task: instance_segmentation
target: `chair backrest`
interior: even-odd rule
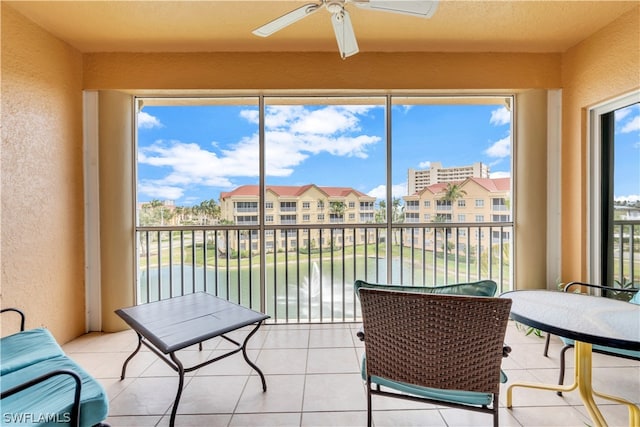
[[[382,377],[386,379],[420,386],[444,389],[494,393],[499,393],[500,367],[503,355],[503,343],[512,300],[501,298],[484,298],[464,296],[414,293],[362,288],[360,294],[364,329],[366,333],[365,346],[367,375]]]
[[[449,285],[427,286],[397,285],[370,283],[360,280],[356,280],[354,284],[354,289],[356,293],[362,288],[400,291],[404,292],[425,293],[445,294],[452,295],[458,295],[481,296],[492,297],[496,295],[497,285],[493,280],[485,280],[474,282],[453,284]]]

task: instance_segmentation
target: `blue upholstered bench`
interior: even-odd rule
[[[18,313],[21,317],[21,331],[0,339],[0,381],[2,416],[0,425],[40,426],[67,425],[87,427],[94,426],[107,426],[103,422],[108,416],[108,397],[102,385],[66,355],[47,329],[39,328],[24,331],[24,314],[17,309],[9,308],[0,311]]]

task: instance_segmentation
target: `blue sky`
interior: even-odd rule
[[[640,200],[640,104],[633,105],[616,111],[615,116],[614,157],[615,166],[614,185],[614,196],[616,200],[636,201]]]
[[[258,183],[258,105],[217,105],[213,106],[145,106],[138,116],[138,199],[142,202],[154,199],[175,201],[177,205],[189,206],[211,198],[219,201],[219,194],[241,185]],[[378,198],[385,196],[386,142],[385,111],[382,105],[267,105],[265,113],[266,163],[267,185],[300,185],[312,183],[323,186],[348,186]],[[426,169],[431,162],[441,162],[443,167],[462,166],[481,161],[490,166],[492,177],[511,176],[510,113],[502,104],[489,105],[395,105],[392,110],[392,191],[395,198],[407,194],[407,169]],[[640,193],[640,108],[636,106],[616,114],[616,148],[620,150],[620,179],[616,173],[616,197],[635,197]]]

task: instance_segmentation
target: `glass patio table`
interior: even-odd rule
[[[511,316],[513,320],[549,333],[575,340],[575,364],[574,383],[568,386],[531,383],[524,382],[511,384],[507,391],[507,407],[512,408],[512,390],[516,387],[525,387],[565,392],[573,391],[577,388],[583,402],[595,426],[607,426],[606,422],[594,400],[594,396],[613,401],[627,406],[629,411],[629,426],[640,426],[640,408],[633,403],[619,397],[599,393],[592,388],[592,345],[594,344],[630,350],[640,350],[640,306],[613,299],[574,293],[540,290],[525,290],[502,293],[501,297],[512,299]]]
[[[260,376],[264,392],[267,388],[265,378],[260,369],[247,357],[246,348],[247,342],[256,332],[268,315],[244,307],[204,292],[198,292],[192,294],[121,309],[115,311],[138,335],[138,345],[131,355],[126,359],[122,367],[121,380],[125,378],[127,364],[138,352],[143,344],[179,374],[179,383],[170,418],[170,426],[174,426],[178,406],[183,389],[185,373],[195,370],[241,351],[245,360]],[[237,346],[221,355],[185,369],[176,352],[197,343],[202,351],[202,342],[219,336]],[[247,335],[242,344],[224,335],[250,325],[256,325]]]

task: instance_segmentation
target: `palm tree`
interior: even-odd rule
[[[393,197],[392,202],[392,223],[404,223],[402,200],[400,198]],[[392,231],[392,239],[394,245],[400,244],[400,238],[399,234],[401,229],[395,228]]]
[[[397,223],[399,223],[403,222],[403,210],[402,201],[400,198],[394,197],[392,201],[392,222]]]
[[[449,182],[446,187],[444,196],[440,199],[443,201],[448,202],[449,205],[453,205],[455,201],[462,198],[468,193],[462,188],[461,183],[455,183]],[[445,228],[445,240],[447,247],[450,238],[451,232],[451,228]],[[436,217],[437,222],[441,222],[445,218],[440,218],[438,221],[439,214],[437,218]]]
[[[386,220],[386,201],[384,200],[380,200],[378,204],[379,208],[376,210],[375,217],[375,222],[378,223],[384,223]]]
[[[445,193],[441,200],[448,201],[452,203],[459,199],[463,198],[467,194],[465,190],[462,188],[461,183],[454,183],[448,182],[445,189]]]
[[[330,214],[334,216],[337,219],[343,220],[344,218],[344,213],[346,209],[346,206],[344,202],[330,202]]]
[[[201,202],[198,206],[198,211],[203,217],[202,223],[205,224],[209,223],[209,219],[213,222],[220,219],[221,215],[221,208],[214,199],[209,199]]]
[[[165,225],[165,221],[169,221],[173,216],[174,214],[172,210],[165,206],[164,202],[157,199],[154,199],[149,202],[142,204],[140,214],[140,220],[139,218],[140,225],[145,226]]]

